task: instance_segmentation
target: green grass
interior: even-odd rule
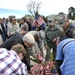
[[[50,53],[50,61],[53,61],[53,53]]]

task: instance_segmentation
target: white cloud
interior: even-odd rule
[[[44,12],[46,12],[46,16],[48,14],[56,14],[60,12],[63,12],[68,13],[68,8],[72,6],[75,7],[75,1],[73,0],[41,0],[44,1],[42,7],[41,11],[42,10]]]
[[[29,3],[25,0],[0,0],[0,8],[5,8],[10,9],[21,10],[25,11],[26,9],[26,4]]]
[[[40,13],[44,15],[44,14],[47,15],[52,14],[56,14],[60,12],[63,12],[68,13],[68,8],[71,6],[75,7],[75,1],[73,0],[36,0],[34,1],[42,2],[41,9],[40,8]],[[14,9],[16,10],[27,11],[26,5],[27,5],[30,0],[0,0],[0,8]]]

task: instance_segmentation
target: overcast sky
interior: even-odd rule
[[[39,2],[39,1],[42,2],[41,9],[40,9],[40,14],[42,14],[42,15],[46,16],[51,14],[56,14],[60,12],[63,12],[67,14],[68,13],[68,8],[72,6],[75,7],[75,0],[34,0]],[[14,10],[14,11],[12,11],[12,13],[9,12],[6,10],[5,11],[3,10],[3,12],[1,12],[2,10],[0,10],[0,15],[1,17],[4,17],[4,16],[7,17],[8,15],[16,15],[17,17],[20,17],[26,14],[25,13],[27,13],[27,9],[26,6],[30,0],[0,0],[0,8],[4,8],[4,9],[10,9],[10,10]],[[18,11],[16,12],[16,11]],[[26,12],[24,13],[24,12]],[[4,12],[4,13],[3,13]],[[21,13],[20,13],[21,12]]]

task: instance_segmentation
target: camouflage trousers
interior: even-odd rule
[[[29,66],[30,64],[30,56],[34,57],[35,58],[36,58],[35,54],[32,50],[32,48],[27,48],[26,51],[26,60],[28,63]]]
[[[52,52],[53,61],[55,61],[56,55],[56,46],[51,47],[53,46],[51,46],[47,46],[49,47],[47,51],[46,49],[47,54],[46,52],[46,56],[45,60],[48,61],[51,59],[51,54]]]

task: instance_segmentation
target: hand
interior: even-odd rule
[[[23,30],[19,33],[23,34],[27,33]]]
[[[30,56],[30,59],[36,59],[32,56]]]
[[[56,42],[57,38],[55,38],[54,37],[53,42]]]
[[[29,75],[30,74],[33,74],[33,70],[28,70]]]
[[[48,45],[45,46],[46,50],[48,50]]]
[[[44,52],[41,52],[41,56],[45,55],[44,54]]]

